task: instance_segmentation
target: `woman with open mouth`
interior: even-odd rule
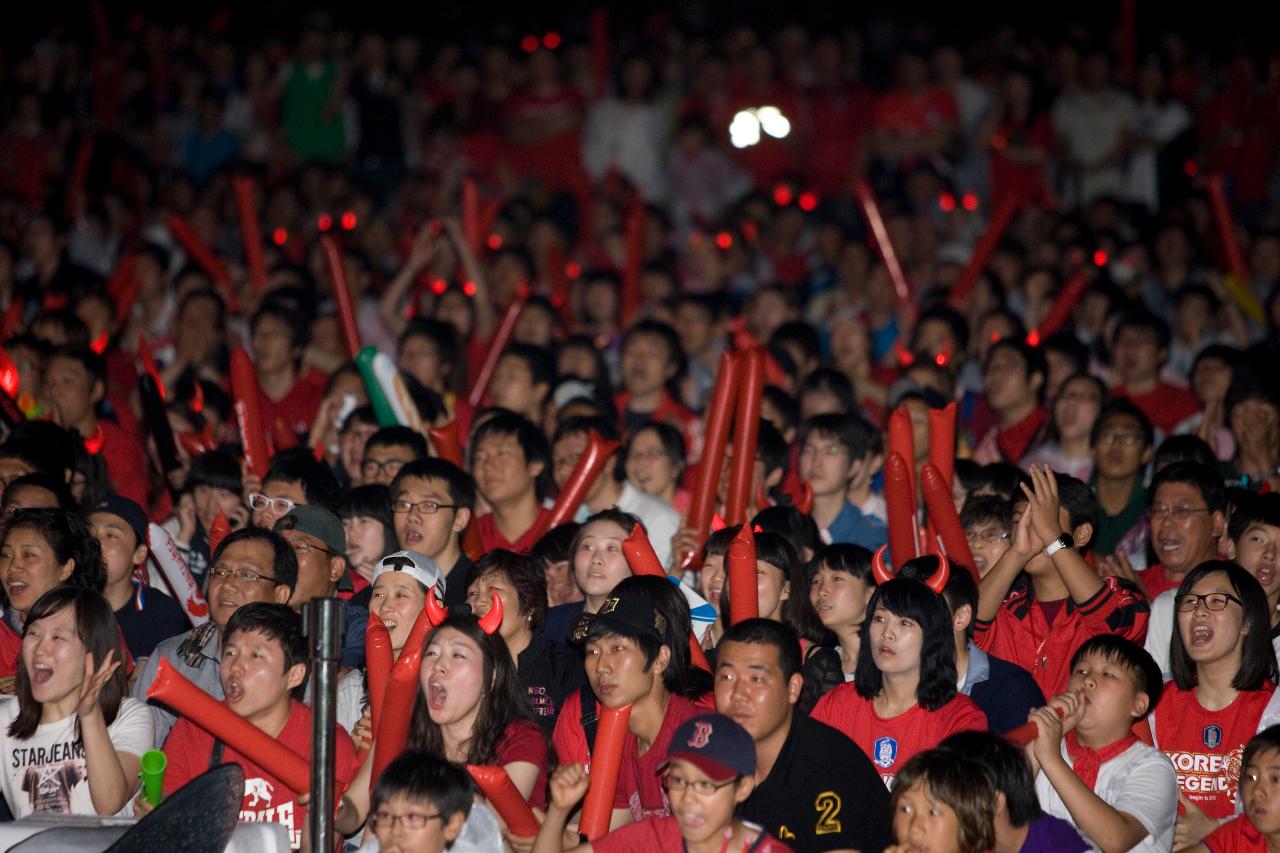
[[[19,819],[35,813],[106,815],[129,813],[130,799],[138,787],[140,755],[153,747],[154,731],[151,714],[145,704],[127,696],[127,677],[121,665],[126,653],[111,607],[99,592],[63,584],[42,595],[26,612],[16,695],[0,698],[0,752],[5,768],[0,775],[0,787],[12,813]]]

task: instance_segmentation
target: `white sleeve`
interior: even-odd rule
[[[117,751],[139,756],[155,747],[155,733],[154,724],[150,710],[144,703],[130,697],[126,697],[122,699],[115,719],[107,729],[113,745]]]
[[[1149,747],[1143,749],[1123,777],[1115,780],[1098,794],[1115,809],[1132,815],[1146,828],[1150,838],[1160,845],[1167,838],[1171,841],[1177,815],[1178,797],[1177,775],[1169,759],[1160,751]]]
[[[1175,590],[1168,590],[1159,595],[1151,602],[1145,647],[1160,668],[1163,677],[1167,680],[1171,677],[1170,666],[1170,643],[1175,626],[1174,613],[1174,604]]]

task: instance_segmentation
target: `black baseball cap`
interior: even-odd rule
[[[127,523],[136,535],[136,545],[148,545],[148,519],[144,511],[135,501],[117,494],[109,494],[106,498],[96,504],[88,515],[100,513],[110,514],[118,517]]]
[[[667,640],[667,621],[651,600],[635,595],[624,595],[610,594],[592,618],[586,634],[587,638],[608,634],[617,634],[630,637],[648,636],[660,643]]]

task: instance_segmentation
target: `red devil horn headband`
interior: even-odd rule
[[[937,554],[939,564],[935,572],[923,583],[936,593],[941,594],[946,585],[950,575],[950,565],[945,555]],[[882,546],[873,554],[872,569],[872,574],[877,586],[897,577],[892,568],[885,564],[884,555],[887,546]]]

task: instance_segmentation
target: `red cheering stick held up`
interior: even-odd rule
[[[310,789],[310,768],[307,760],[265,733],[210,696],[176,671],[168,660],[161,659],[154,682],[147,692],[147,697],[164,703],[200,727],[259,767],[268,768],[271,774],[296,794],[306,794]]]
[[[469,250],[478,257],[481,253],[484,245],[484,236],[481,229],[479,200],[477,187],[474,179],[467,178],[463,181],[461,193],[461,213],[463,237]]]
[[[326,234],[321,239],[334,298],[344,339],[350,359],[354,361],[361,349],[360,336],[350,293],[342,250],[334,238]]]
[[[900,563],[919,555],[918,522],[909,465],[898,452],[892,452],[885,464],[884,487],[888,518],[888,540],[893,559]]]
[[[260,408],[259,389],[255,370],[251,359],[242,347],[237,347],[231,354],[231,384],[234,411],[241,436],[246,461],[250,469],[260,478],[265,476],[269,466],[270,456],[267,446],[265,431]]]
[[[205,244],[197,234],[191,224],[184,218],[175,214],[166,214],[166,224],[168,229],[194,263],[213,279],[215,283],[224,288],[231,284],[231,276],[226,266],[210,247]]]
[[[419,667],[425,639],[432,626],[428,607],[424,608],[418,615],[399,656],[392,666],[385,690],[380,719],[375,733],[374,754],[370,784],[375,784],[381,773],[390,762],[404,750],[408,735],[413,706],[419,687]],[[433,589],[426,592],[431,603],[435,603]]]
[[[468,398],[471,405],[476,408],[480,405],[501,355],[510,339],[524,303],[522,299],[517,298],[509,306],[491,342],[484,361],[472,387]]]
[[[929,461],[942,475],[949,489],[953,479],[956,426],[956,403],[952,402],[941,409],[930,409],[930,438]]]
[[[579,832],[593,842],[608,833],[631,710],[631,705],[620,708],[601,708],[596,736],[591,753],[591,764],[589,786],[580,815]]]
[[[948,296],[948,300],[953,308],[960,310],[994,250],[998,245],[1010,223],[1023,206],[1026,198],[1020,193],[1015,192],[1005,196],[997,207],[987,229],[976,246],[966,266],[957,279]]]
[[[721,357],[715,385],[705,415],[703,450],[685,522],[686,526],[695,528],[699,542],[704,541],[708,535],[712,516],[716,510],[717,493],[721,472],[721,462],[726,448],[736,388],[737,356],[725,350]],[[682,568],[691,565],[697,554],[680,555]]]
[[[227,517],[223,511],[219,511],[212,524],[209,534],[209,544],[210,554],[216,552],[223,539],[231,533],[230,525]]]
[[[458,425],[456,418],[439,427],[430,427],[427,431],[431,444],[435,450],[437,457],[451,462],[460,468],[464,467],[458,432]]]
[[[1083,295],[1089,283],[1087,268],[1082,268],[1066,281],[1060,290],[1049,310],[1038,326],[1027,335],[1026,341],[1029,346],[1037,346],[1060,329],[1069,318],[1076,304]]]
[[[237,175],[231,179],[232,187],[240,222],[241,239],[247,268],[250,281],[259,293],[265,292],[268,283],[265,259],[262,242],[262,235],[258,212],[256,191],[253,179],[245,175]]]
[[[527,802],[519,792],[507,773],[501,766],[480,766],[467,764],[467,770],[506,824],[512,835],[519,838],[529,838],[537,835],[540,825]]]
[[[1225,283],[1226,288],[1241,309],[1257,322],[1264,322],[1264,311],[1251,290],[1250,269],[1238,239],[1233,218],[1220,175],[1212,175],[1207,178],[1206,186],[1214,215],[1229,275]]]
[[[745,620],[760,617],[757,584],[757,558],[753,531],[749,524],[742,524],[738,532],[730,543],[726,561],[726,569],[730,607],[729,620],[731,625]]]
[[[382,718],[384,702],[394,661],[394,655],[388,629],[376,613],[370,613],[365,632],[365,651],[371,726],[375,738]]]
[[[162,401],[167,400],[167,393],[161,379],[159,370],[150,347],[144,338],[139,338],[138,345],[138,356],[144,370],[153,380]],[[195,387],[200,389],[198,381]]]
[[[535,524],[530,535],[530,541],[535,541],[552,528],[571,521],[583,501],[619,446],[618,442],[604,440],[592,429],[589,433],[587,445],[549,513]]]
[[[874,238],[877,249],[884,263],[894,288],[896,300],[900,309],[909,315],[915,310],[911,289],[890,238],[873,191],[865,180],[859,179],[855,183],[855,195]]]
[[[941,540],[941,549],[950,560],[962,563],[977,583],[979,579],[965,533],[956,510],[951,488],[939,470],[930,463],[926,463],[921,470],[921,489],[931,525]],[[930,549],[937,549],[938,543],[930,542]]]
[[[106,285],[107,292],[116,307],[116,331],[122,330],[128,323],[141,283],[136,275],[137,256],[131,253],[122,256]]]
[[[666,574],[642,526],[637,522],[622,544],[624,556],[633,575],[649,575],[666,578]]]
[[[621,324],[626,327],[632,323],[643,304],[640,282],[644,257],[644,238],[646,210],[642,199],[638,195],[632,203],[627,215],[625,229],[625,257],[622,275],[620,304]]]
[[[1005,738],[1012,744],[1019,747],[1024,747],[1031,743],[1038,735],[1039,731],[1037,723],[1033,721],[1029,721],[1005,733]],[[1060,719],[1064,717],[1064,710],[1056,706],[1054,709]]]
[[[5,349],[0,346],[0,389],[14,399],[18,396],[20,384],[20,375],[18,369]]]
[[[751,496],[764,385],[764,354],[762,349],[754,348],[741,355],[736,377],[739,388],[736,403],[732,459],[726,497],[726,521],[731,524],[744,523],[747,519],[748,506]],[[714,467],[715,461],[713,457],[710,462]]]
[[[485,552],[481,537],[473,517],[472,522],[468,526],[463,538],[462,547],[463,552],[473,561],[478,560]]]

